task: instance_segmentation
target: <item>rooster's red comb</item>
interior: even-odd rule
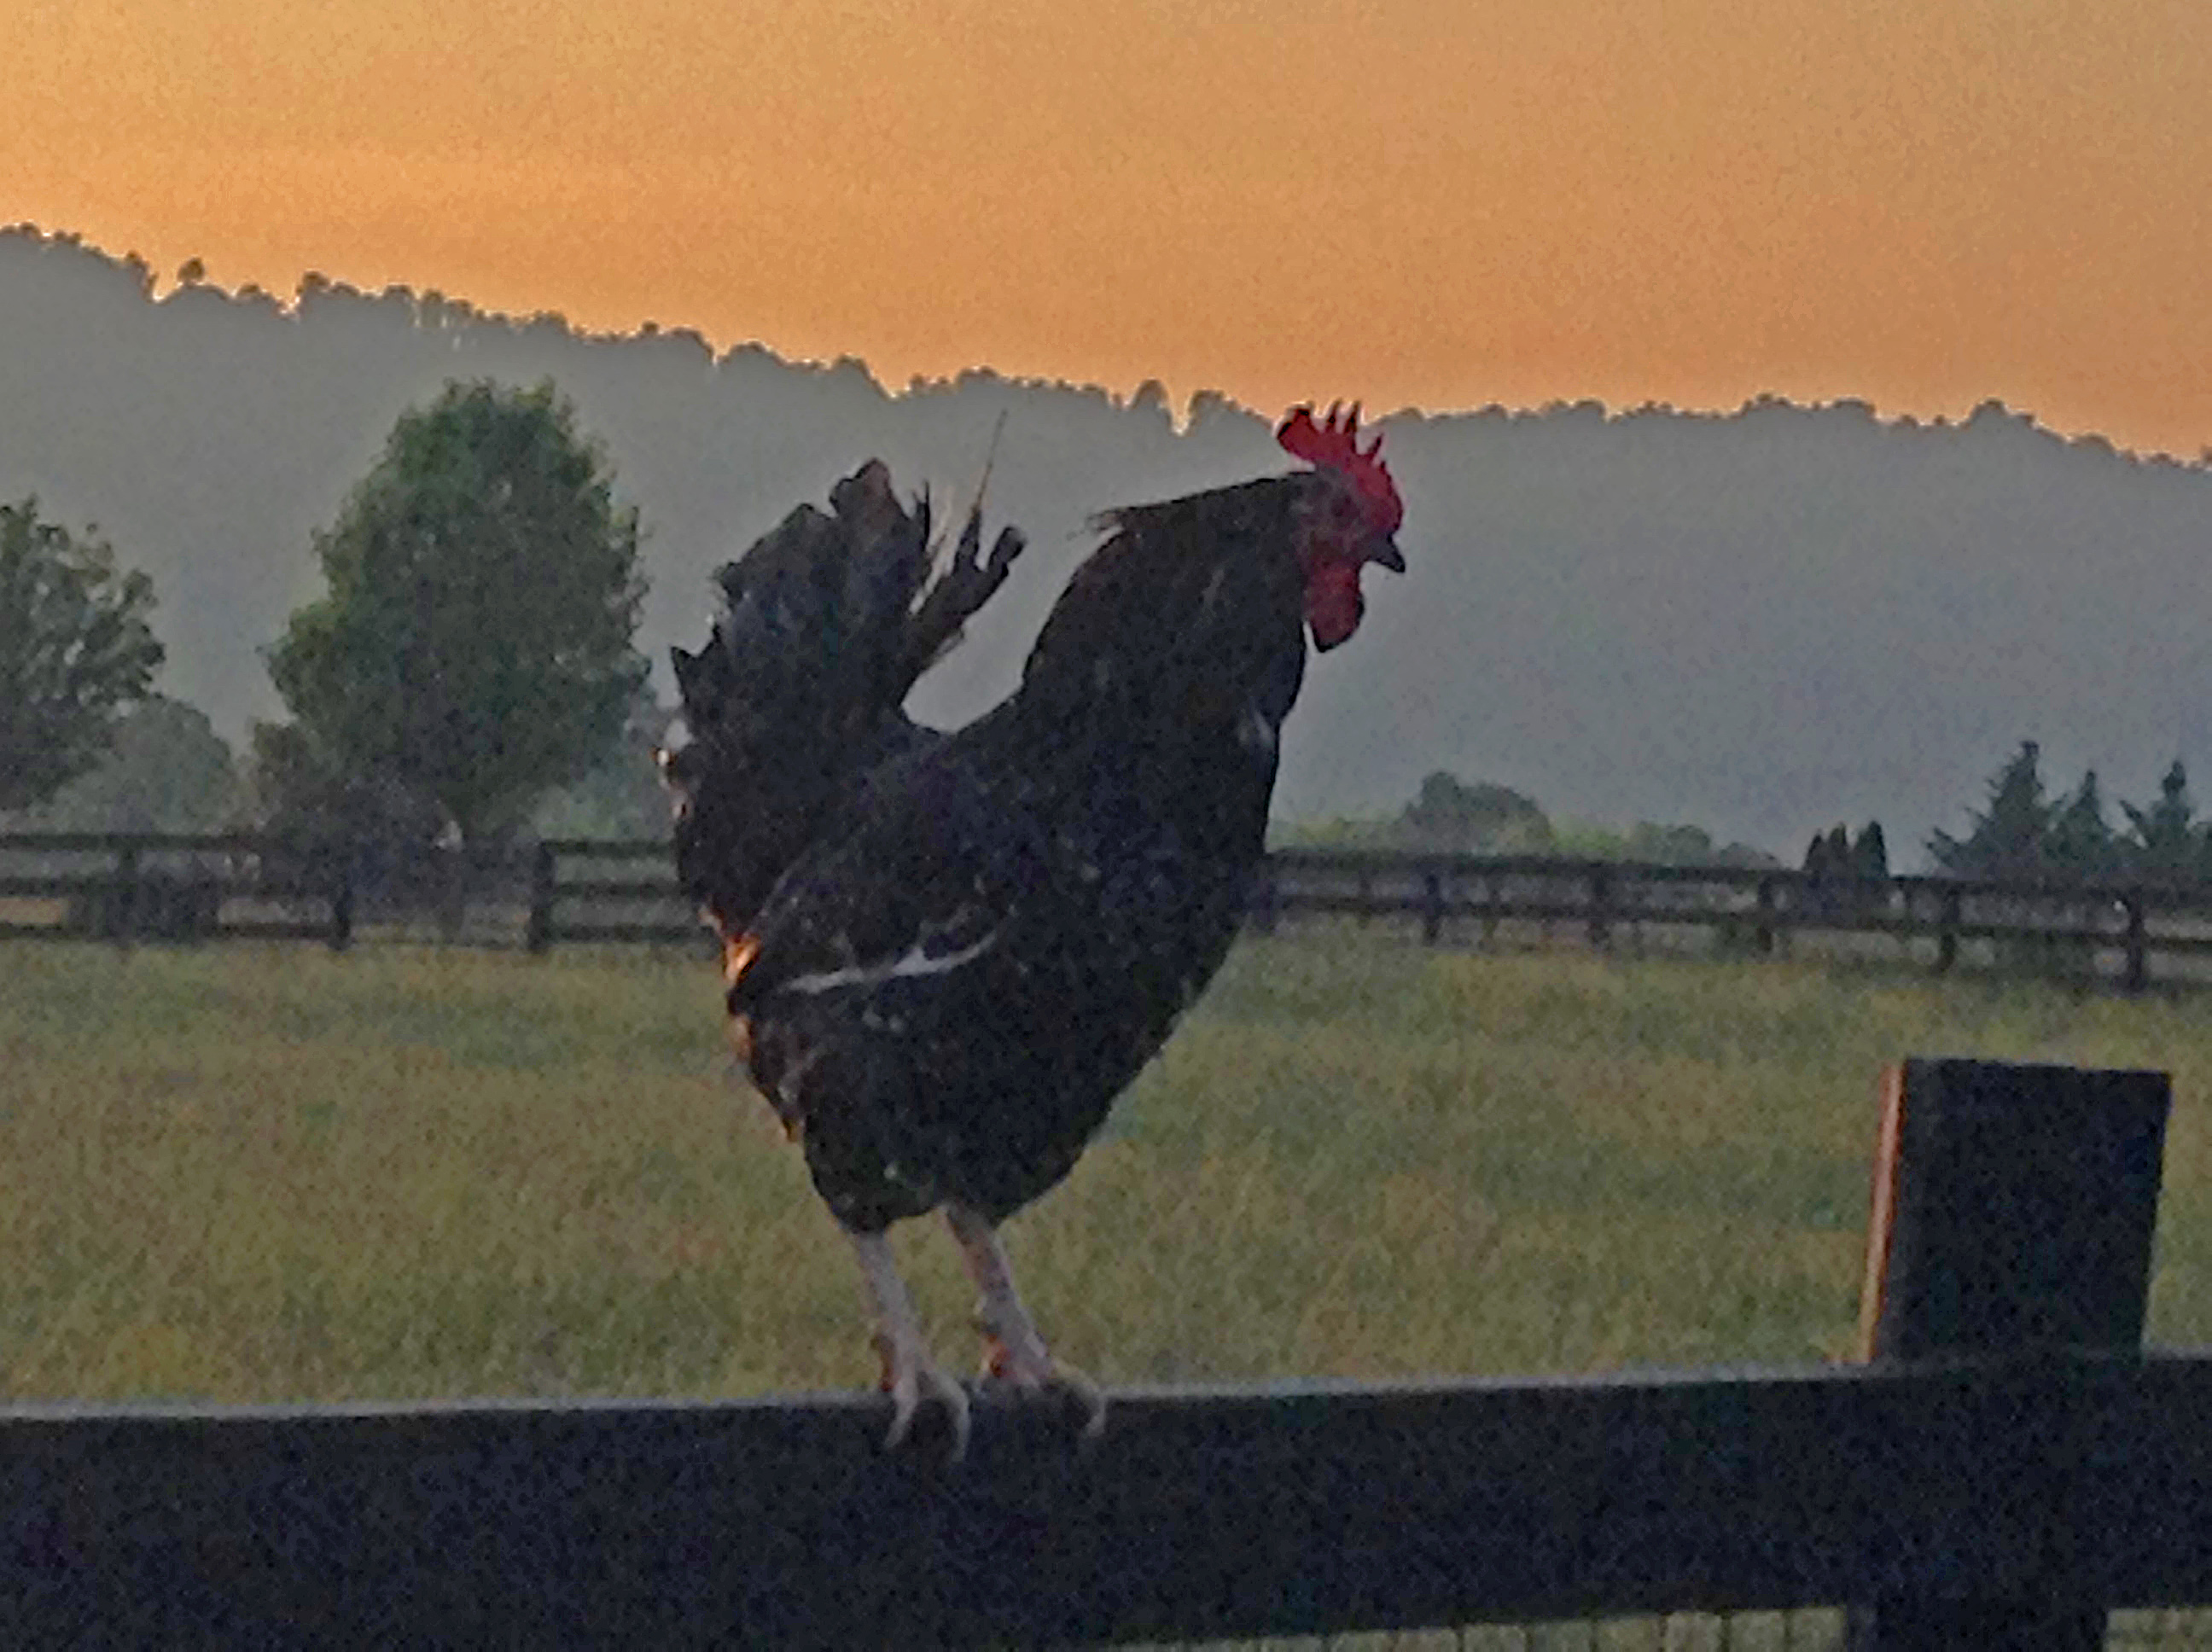
[[[1382,439],[1378,434],[1364,451],[1357,443],[1358,406],[1343,411],[1340,404],[1333,404],[1328,415],[1317,423],[1310,404],[1293,409],[1278,429],[1277,439],[1284,450],[1310,463],[1339,471],[1353,485],[1377,531],[1395,534],[1403,519],[1402,501],[1379,454]]]

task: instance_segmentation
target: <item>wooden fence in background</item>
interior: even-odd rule
[[[2111,963],[2121,984],[2139,990],[2151,981],[2153,961],[2212,957],[2212,888],[2118,880],[2032,882],[1909,876],[1869,878],[1768,868],[1291,849],[1271,853],[1252,893],[1251,922],[1267,930],[1285,916],[1322,914],[1413,920],[1431,944],[1469,933],[1493,938],[1505,924],[1563,926],[1599,947],[1650,929],[1699,931],[1753,957],[1777,954],[1798,933],[1887,937],[1905,945],[1924,942],[1937,971],[1954,967],[1963,942],[1986,942]],[[256,838],[0,835],[0,936],[97,935],[118,940],[233,937],[319,938],[341,950],[354,939],[357,919],[392,901],[358,872],[359,857],[330,856],[319,871]],[[668,844],[661,841],[551,840],[493,867],[415,869],[404,898],[419,906],[460,896],[519,915],[508,940],[539,951],[561,942],[682,941],[698,938],[698,924],[675,882]],[[31,917],[9,909],[9,898],[47,905]]]
[[[2212,1358],[2139,1351],[2168,1095],[2161,1075],[1912,1061],[1887,1083],[1864,1288],[1868,1363],[1776,1371],[1114,1393],[1104,1436],[1086,1445],[1060,1416],[981,1405],[968,1459],[947,1464],[940,1431],[884,1454],[888,1400],[861,1395],[717,1403],[476,1403],[270,1407],[0,1406],[0,1641],[16,1645],[990,1646],[1291,1635],[1614,1614],[1846,1606],[1859,1652],[1943,1647],[2076,1649],[2100,1644],[2108,1609],[2212,1602]]]

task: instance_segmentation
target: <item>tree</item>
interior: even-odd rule
[[[2124,802],[2121,805],[2130,822],[2131,838],[2125,846],[2130,868],[2151,878],[2173,882],[2189,881],[2212,872],[2212,840],[2197,821],[2184,763],[2177,758],[2161,780],[2160,799],[2146,811]]]
[[[1884,830],[1878,820],[1871,820],[1862,830],[1850,849],[1850,869],[1854,876],[1865,879],[1885,880],[1891,876]]]
[[[1825,832],[1813,834],[1802,865],[1812,884],[1807,896],[1814,910],[1830,914],[1877,911],[1886,906],[1889,894],[1885,888],[1867,886],[1885,883],[1889,875],[1886,841],[1881,823],[1870,821],[1854,841],[1846,825],[1838,823]]]
[[[671,829],[671,801],[656,756],[678,713],[659,704],[647,689],[634,698],[616,748],[592,770],[542,800],[532,818],[532,827],[539,836],[634,839],[666,836]]]
[[[2118,846],[2106,817],[2096,773],[2087,770],[2077,789],[2057,804],[2046,799],[2039,771],[2039,748],[2027,740],[1990,784],[1989,809],[1973,817],[1973,830],[1962,841],[1938,831],[1929,838],[1929,851],[1943,871],[1972,877],[2028,879],[2097,877],[2118,869]],[[2094,972],[2094,942],[2080,935],[1999,938],[1997,957],[2009,963],[2079,981]],[[2014,908],[2008,915],[2041,926],[2053,918],[2048,904],[2031,901]],[[2098,902],[2075,902],[2075,924],[2097,909]]]
[[[149,695],[120,717],[110,754],[32,812],[29,822],[37,829],[124,833],[198,833],[216,831],[233,823],[242,799],[234,756],[203,712],[159,694]]]
[[[1832,827],[1826,839],[1824,857],[1829,873],[1840,876],[1849,876],[1852,866],[1852,848],[1847,827],[1838,822]]]
[[[1816,878],[1823,878],[1831,875],[1835,869],[1832,865],[1832,833],[1815,830],[1809,841],[1802,863],[1802,869],[1808,875]]]
[[[1634,861],[1663,865],[1698,865],[1712,864],[1716,858],[1716,849],[1709,832],[1697,826],[1638,821],[1627,832],[1624,846],[1624,858]]]
[[[2024,741],[2018,751],[1990,783],[1989,808],[1972,816],[1972,829],[1965,839],[1956,839],[1939,830],[1932,833],[1928,847],[1937,865],[1945,872],[1971,876],[2032,878],[2045,869],[2045,844],[2057,811],[2046,799],[2039,773],[2039,748],[2034,741]]]
[[[144,696],[164,654],[146,619],[154,602],[151,581],[141,571],[118,572],[111,547],[89,527],[81,537],[40,519],[34,499],[0,506],[0,810],[18,810],[40,801],[98,762],[110,748],[121,711]]]
[[[1463,852],[1506,848],[1522,850],[1542,848],[1552,841],[1552,829],[1542,810],[1533,799],[1506,787],[1487,782],[1466,784],[1447,771],[1433,771],[1424,779],[1416,799],[1404,808],[1399,818],[1399,835],[1415,847]]]
[[[576,432],[572,408],[548,384],[523,392],[483,382],[450,385],[433,404],[401,416],[379,461],[314,545],[330,588],[325,598],[296,611],[267,659],[273,680],[295,719],[301,749],[283,752],[282,766],[320,785],[381,793],[392,782],[434,803],[465,845],[500,839],[521,822],[537,795],[585,772],[610,750],[647,668],[631,644],[643,592],[635,511],[617,501],[605,456]]]
[[[299,725],[261,723],[253,726],[246,768],[248,811],[259,831],[274,842],[279,877],[323,888],[343,873],[359,892],[381,897],[416,892],[443,825],[436,804],[385,772],[344,773]]]
[[[2100,877],[2117,871],[2119,864],[2118,842],[2106,817],[2096,773],[2094,769],[2087,771],[2078,789],[2055,810],[2044,848],[2045,863],[2053,869],[2073,877]]]

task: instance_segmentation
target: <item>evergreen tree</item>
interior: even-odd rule
[[[2025,742],[1990,784],[1988,809],[1972,815],[1972,830],[1961,840],[1937,829],[1929,839],[1928,850],[1940,869],[1956,875],[1995,878],[2033,878],[2046,871],[2046,844],[2057,811],[2046,798],[2039,773],[2039,747],[2031,740]]]
[[[1826,872],[1827,856],[1827,840],[1826,833],[1816,830],[1810,838],[1802,863],[1802,870],[1809,875],[1819,876]]]
[[[2188,882],[2212,873],[2212,838],[2197,820],[2185,766],[2178,757],[2161,780],[2160,799],[2145,810],[2124,802],[2121,806],[2129,821],[2131,834],[2125,845],[2127,863],[2134,872],[2157,881]]]
[[[1852,851],[1852,871],[1859,878],[1881,880],[1891,876],[1884,831],[1879,821],[1869,821],[1861,832]]]
[[[2055,811],[2044,847],[2045,867],[2062,874],[2086,878],[2105,877],[2118,871],[2119,863],[2118,841],[2106,820],[2096,772],[2087,770],[2078,788]]]

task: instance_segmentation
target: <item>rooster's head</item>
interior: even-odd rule
[[[1402,501],[1379,454],[1379,434],[1364,450],[1357,441],[1358,411],[1356,404],[1347,412],[1335,406],[1318,422],[1310,406],[1295,408],[1276,432],[1285,450],[1316,466],[1301,514],[1301,556],[1306,579],[1305,617],[1316,647],[1327,651],[1351,637],[1364,613],[1359,571],[1370,562],[1401,574],[1406,566],[1394,538],[1403,516]]]

